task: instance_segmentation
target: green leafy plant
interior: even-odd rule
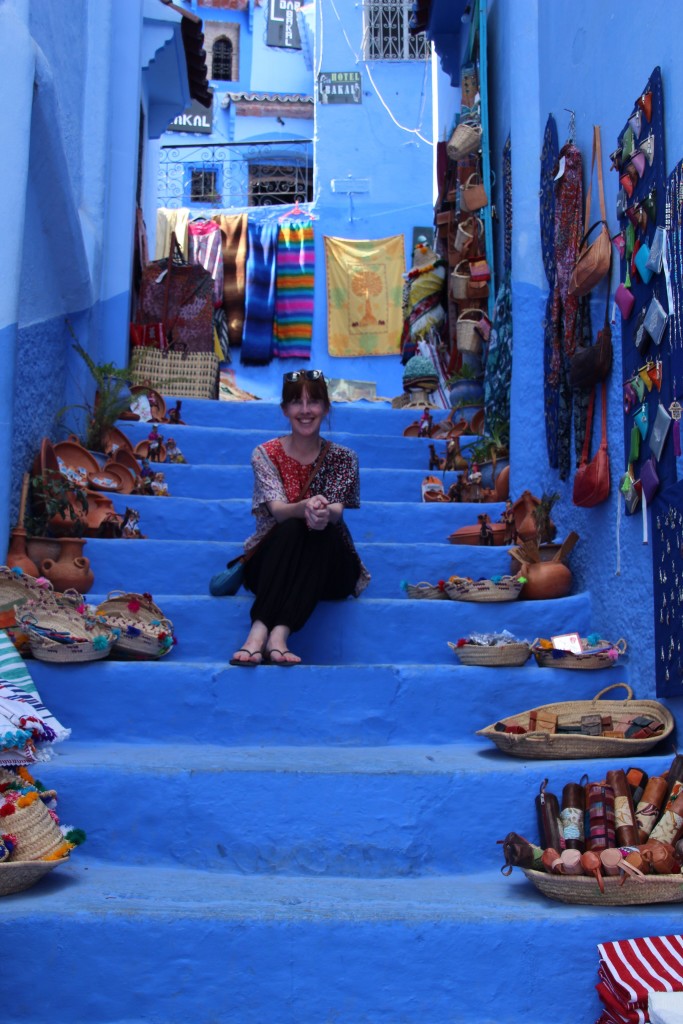
[[[87,449],[97,451],[103,451],[105,433],[131,405],[130,385],[131,369],[118,367],[113,363],[96,363],[79,342],[68,319],[66,323],[74,341],[73,348],[86,365],[94,384],[94,396],[92,400],[87,399],[82,403],[65,407],[57,414],[61,419],[70,411],[75,409],[85,412],[85,427],[80,439]]]
[[[25,517],[24,525],[30,537],[60,536],[65,534],[81,536],[85,525],[85,520],[89,507],[87,493],[62,474],[54,471],[46,471],[43,475],[31,476],[29,483],[29,498],[30,510]],[[54,519],[63,520],[63,527],[54,528]]]

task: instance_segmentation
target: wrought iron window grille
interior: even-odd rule
[[[366,60],[387,60],[391,61],[424,60],[429,55],[428,42],[425,33],[411,35],[409,27],[412,10],[411,0],[365,0],[363,5],[364,17],[364,56]]]

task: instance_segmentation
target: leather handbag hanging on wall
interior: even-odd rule
[[[611,328],[609,320],[609,289],[607,297],[604,323],[603,327],[599,330],[595,344],[591,346],[577,346],[575,353],[571,361],[569,377],[571,386],[587,391],[601,381],[605,380],[609,374],[612,366],[613,350],[612,345]]]
[[[603,278],[609,272],[611,261],[611,243],[606,217],[602,168],[600,127],[595,125],[593,131],[593,141],[591,165],[591,178],[586,198],[584,228],[588,223],[590,217],[593,170],[597,158],[599,195],[601,219],[593,224],[585,233],[581,243],[578,258],[571,277],[569,288],[570,294],[581,296],[588,294]],[[589,244],[588,240],[595,228],[600,226],[600,232],[595,241]]]
[[[592,460],[588,459],[590,447],[595,399],[595,388],[591,396],[587,414],[586,431],[581,459],[575,475],[573,490],[573,504],[580,507],[593,507],[608,499],[610,488],[610,472],[607,439],[607,386],[604,381],[601,385],[602,393],[602,434],[599,448]]]
[[[186,264],[174,233],[168,258],[151,262],[143,268],[136,320],[137,324],[163,323],[166,342],[171,347],[175,342],[187,352],[210,353],[214,352],[213,329],[213,279],[209,271],[199,264]]]
[[[475,212],[488,205],[488,197],[483,184],[478,174],[471,174],[467,180],[466,184],[460,187],[460,201],[461,209],[471,212]]]

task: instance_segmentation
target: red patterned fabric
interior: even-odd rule
[[[664,936],[640,938],[599,944],[598,948],[601,958],[598,972],[600,980],[596,988],[605,1008],[597,1024],[645,1024],[649,1019],[647,1010],[649,994],[653,992],[683,992],[683,937],[679,935]]]

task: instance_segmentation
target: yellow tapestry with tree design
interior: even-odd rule
[[[351,240],[324,236],[326,263],[328,312],[328,351],[331,356],[395,355],[399,353],[402,327],[402,300],[405,266],[404,237],[400,235],[376,240]]]

